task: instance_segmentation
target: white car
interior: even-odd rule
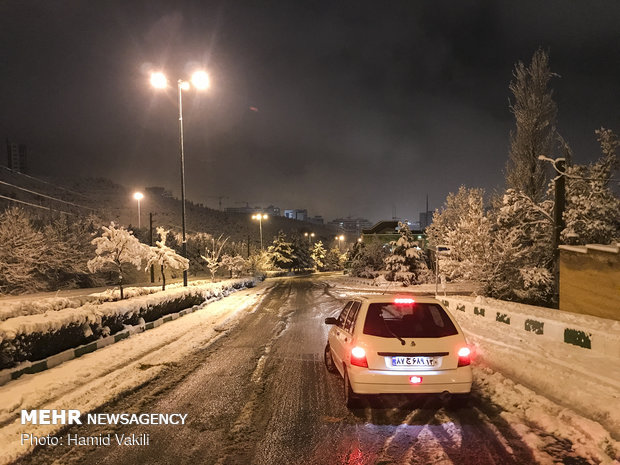
[[[328,371],[340,374],[344,379],[344,394],[347,407],[356,407],[362,394],[403,394],[436,393],[446,397],[451,397],[461,404],[466,403],[472,384],[472,372],[470,364],[470,351],[462,331],[457,322],[438,300],[426,297],[406,295],[368,295],[354,298],[347,303],[338,318],[330,317],[325,319],[325,323],[331,325],[325,350],[325,363]]]

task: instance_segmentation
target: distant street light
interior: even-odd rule
[[[263,251],[263,245],[262,224],[262,220],[264,219],[268,219],[268,215],[259,213],[259,214],[252,215],[251,219],[256,220],[260,221],[259,222],[260,239],[261,247],[261,251]]]
[[[316,234],[312,232],[312,233],[305,232],[304,235],[304,236],[308,238],[308,242],[310,246],[311,243],[311,237],[312,239],[315,235]]]
[[[181,167],[181,192],[182,214],[182,256],[187,258],[186,226],[185,203],[185,180],[184,157],[183,123],[182,100],[182,91],[191,89],[190,82],[179,79],[177,80],[179,121],[179,147]],[[204,90],[208,88],[210,84],[209,78],[206,72],[202,71],[195,71],[191,78],[191,82],[197,90]],[[151,74],[150,82],[152,86],[158,89],[166,89],[168,86],[168,81],[165,75],[159,71]],[[187,270],[183,270],[183,284],[187,287]]]
[[[345,235],[335,236],[335,240],[337,240],[339,245],[339,250],[341,253],[342,249],[342,242],[345,238]]]
[[[141,227],[141,222],[140,203],[141,199],[143,199],[144,195],[140,192],[135,192],[133,196],[134,199],[137,200],[138,220],[138,229],[142,228]]]

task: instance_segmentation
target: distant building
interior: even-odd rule
[[[318,224],[323,225],[324,223],[324,218],[321,216],[315,216],[307,218],[307,221],[314,224]]]
[[[263,210],[266,214],[267,214],[271,216],[281,216],[281,209],[278,207],[271,205],[270,205]]]
[[[393,220],[387,221],[380,221],[370,228],[363,230],[361,236],[362,242],[366,244],[377,242],[384,244],[398,240],[400,236],[399,231],[399,222]],[[412,228],[410,223],[411,231],[420,248],[425,249],[427,245],[427,241],[426,234],[421,230]]]
[[[26,145],[10,142],[7,138],[6,142],[7,150],[7,167],[12,170],[16,171],[20,173],[28,173],[27,160],[27,150]]]
[[[363,229],[369,228],[373,225],[369,220],[362,218],[356,218],[349,217],[345,218],[338,218],[331,221],[328,224],[336,227],[345,233],[357,236],[361,235]]]
[[[423,230],[431,224],[432,222],[434,212],[432,211],[427,211],[425,212],[420,212],[419,217],[419,228]]]
[[[308,214],[306,209],[288,209],[284,210],[284,216],[287,218],[296,220],[301,221],[306,221],[308,217]]]

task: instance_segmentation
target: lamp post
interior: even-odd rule
[[[182,91],[189,90],[191,86],[189,82],[182,79],[177,79],[178,100],[179,142],[181,180],[181,193],[182,215],[182,256],[187,258],[186,225],[185,200],[185,180],[184,157],[184,140],[183,123],[182,100]],[[195,71],[191,78],[191,83],[197,90],[206,90],[209,86],[209,78],[206,72],[202,71]],[[164,89],[168,87],[168,81],[165,75],[161,72],[151,73],[151,83],[155,88]],[[183,270],[183,285],[187,287],[187,270]]]
[[[309,247],[311,244],[311,237],[312,239],[315,235],[316,234],[312,232],[312,233],[305,232],[304,235],[304,236],[308,238]]]
[[[263,251],[263,245],[262,224],[262,220],[268,218],[268,214],[263,214],[259,213],[251,216],[252,220],[258,220],[259,222],[260,239],[261,247],[261,251]]]
[[[142,228],[141,227],[141,218],[140,203],[141,199],[145,196],[140,192],[135,192],[133,196],[133,197],[136,201],[137,199],[138,222],[138,229]]]
[[[334,238],[338,241],[339,247],[339,251],[341,252],[342,250],[342,246],[341,248],[342,242],[345,238],[344,235],[339,235],[341,236],[337,236]]]

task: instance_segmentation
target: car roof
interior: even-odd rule
[[[412,298],[415,302],[422,303],[436,303],[440,304],[441,302],[432,296],[422,295],[417,295],[409,293],[401,293],[391,292],[393,293],[379,294],[363,294],[352,296],[351,295],[350,300],[354,300],[358,299],[364,302],[373,303],[381,303],[390,302],[397,298]]]

